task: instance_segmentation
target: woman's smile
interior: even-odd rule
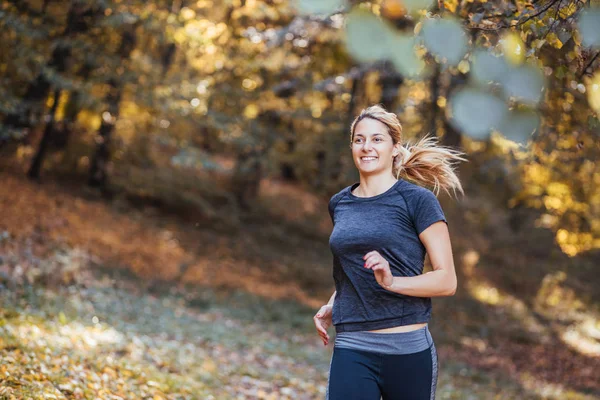
[[[370,156],[363,156],[365,157],[361,157],[361,161],[367,163],[375,161],[379,158],[378,157]]]

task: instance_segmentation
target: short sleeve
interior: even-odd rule
[[[336,204],[338,203],[334,200],[336,200],[336,196],[334,194],[329,201],[328,208],[329,214],[331,218],[332,224],[336,225],[335,224],[334,213]]]
[[[447,221],[438,199],[432,191],[426,189],[423,190],[415,204],[413,210],[413,221],[418,235],[419,235],[432,224],[439,221],[444,221],[447,225]]]
[[[344,196],[346,191],[349,188],[347,188],[333,195],[330,199],[328,205],[328,209],[333,225],[335,225],[335,209],[337,205]]]

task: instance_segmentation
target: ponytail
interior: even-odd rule
[[[438,195],[441,188],[448,194],[452,191],[455,197],[457,191],[464,195],[464,192],[460,181],[454,170],[457,162],[467,160],[463,157],[464,153],[445,146],[438,145],[436,137],[426,136],[419,140],[416,144],[409,144],[401,146],[399,155],[395,158],[393,166],[393,172],[396,177],[404,176],[405,178],[423,186],[432,186],[435,194]]]

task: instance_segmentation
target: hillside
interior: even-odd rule
[[[249,219],[238,227],[195,221],[184,214],[137,203],[121,194],[108,201],[92,191],[51,179],[41,184],[31,183],[14,172],[0,172],[1,191],[0,252],[3,301],[1,367],[12,376],[1,384],[7,394],[28,387],[32,394],[46,384],[59,389],[67,399],[83,381],[66,382],[49,366],[67,354],[77,355],[70,371],[84,370],[97,375],[96,394],[146,390],[162,398],[176,398],[175,393],[193,398],[197,393],[248,398],[318,398],[323,395],[330,349],[321,349],[310,317],[333,291],[327,242],[329,224],[325,199],[317,198],[289,185],[265,180],[261,193],[266,205],[278,196],[284,204],[304,204],[291,215],[285,215],[286,207],[264,207]],[[517,232],[509,226],[510,215],[484,198],[475,196],[469,194],[458,202],[441,197],[450,227],[460,286],[455,297],[434,300],[434,317],[430,326],[440,352],[440,398],[558,398],[583,399],[600,397],[600,386],[595,373],[600,367],[599,293],[595,271],[598,254],[586,253],[570,259],[555,245],[552,232],[533,226],[534,217],[528,218]],[[129,366],[121,369],[93,361],[92,349]],[[234,348],[251,349],[242,370]],[[184,346],[199,357],[190,358],[183,353],[169,354],[172,347]],[[124,380],[124,386],[104,384],[103,374]],[[49,345],[52,353],[44,355],[44,346]],[[37,364],[37,372],[26,372]]]

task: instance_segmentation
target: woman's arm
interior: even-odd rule
[[[337,292],[338,291],[334,291],[334,292],[330,298],[327,304],[328,305],[329,305],[333,306],[335,297]]]
[[[422,232],[419,237],[426,249],[432,265],[433,271],[418,276],[410,277],[394,277],[392,285],[386,289],[398,293],[418,297],[427,297],[450,296],[455,294],[457,286],[457,280],[453,258],[448,228],[446,223],[440,221],[433,224]]]
[[[330,338],[327,332],[327,330],[332,323],[332,312],[334,300],[337,292],[335,290],[327,304],[321,307],[317,314],[313,318],[314,323],[316,328],[319,335],[323,341],[324,345],[328,344]]]
[[[366,260],[365,267],[373,269],[378,283],[387,290],[401,294],[417,297],[430,297],[451,296],[455,294],[457,286],[457,282],[448,228],[446,223],[438,221],[423,231],[419,236],[426,249],[433,267],[433,271],[418,276],[408,277],[393,277],[390,271],[388,262],[377,252],[372,252],[365,255]]]

